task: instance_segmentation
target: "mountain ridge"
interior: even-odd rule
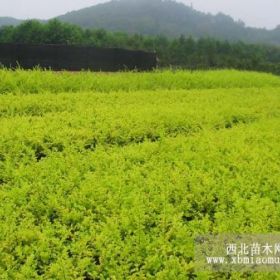
[[[231,17],[221,13],[216,15],[208,14],[198,11],[184,4],[169,0],[113,0],[113,1],[100,4],[67,13],[56,18],[64,22],[75,24],[84,28],[104,29],[109,31],[118,32],[125,32],[131,34],[138,34],[154,36],[157,35],[164,35],[170,37],[179,37],[180,35],[191,36],[195,38],[208,37],[212,37],[216,39],[234,41],[242,41],[250,43],[263,43],[276,45],[280,45],[280,27],[270,30],[250,27],[246,27],[244,23],[240,21],[234,21]],[[14,24],[20,23],[20,20],[14,19]],[[0,19],[0,27],[1,25],[1,17]],[[12,22],[11,17],[9,21]]]
[[[0,17],[0,27],[3,26],[8,25],[12,25],[14,26],[20,24],[23,20],[18,19],[11,17]]]

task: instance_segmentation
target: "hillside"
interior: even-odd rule
[[[169,0],[113,0],[113,1],[72,12],[56,17],[61,21],[78,25],[84,28],[92,28],[96,29],[101,28],[110,31],[120,31],[132,34],[135,33],[146,35],[164,35],[170,37],[179,37],[180,35],[193,36],[194,38],[209,37],[223,40],[238,41],[243,41],[249,43],[262,43],[280,45],[280,27],[270,30],[246,27],[244,23],[240,21],[236,22],[229,16],[220,13],[216,15],[202,13],[186,5]],[[11,18],[0,18],[0,26],[7,25],[15,25],[23,21]]]
[[[0,27],[3,26],[8,25],[12,25],[14,26],[19,24],[23,21],[21,20],[10,17],[0,17]]]
[[[265,29],[251,28],[246,27],[243,22],[235,22],[232,18],[221,13],[217,15],[205,14],[183,4],[168,0],[119,0],[86,8],[78,11],[74,11],[58,17],[62,21],[76,24],[85,28],[102,28],[112,31],[121,31],[131,33],[138,33],[146,35],[166,35],[172,37],[177,37],[183,34],[188,36],[191,35],[196,38],[201,37],[213,37],[218,39],[237,40],[242,40],[246,42],[280,44],[280,28],[275,29],[270,31]]]

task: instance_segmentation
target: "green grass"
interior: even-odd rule
[[[268,233],[280,231],[280,180],[279,176],[280,154],[280,78],[272,75],[237,71],[131,73],[106,74],[98,73],[60,73],[18,70],[14,72],[0,70],[0,179],[0,279],[230,279],[280,279],[279,274],[240,274],[196,273],[194,261],[194,239],[197,235],[205,233]]]

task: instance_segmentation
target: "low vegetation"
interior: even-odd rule
[[[231,71],[191,72],[121,73],[114,74],[90,73],[55,73],[47,71],[0,71],[0,271],[1,279],[226,279],[278,279],[278,274],[238,274],[196,273],[194,259],[194,238],[199,234],[229,232],[255,233],[278,232],[280,228],[279,218],[280,204],[279,166],[280,162],[280,113],[280,78],[267,74]]]

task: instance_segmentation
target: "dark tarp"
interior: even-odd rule
[[[31,69],[37,66],[57,71],[62,70],[77,71],[81,70],[106,71],[135,70],[144,71],[151,70],[156,67],[157,62],[155,53],[151,53],[142,51],[135,51],[113,48],[100,48],[79,46],[61,45],[39,45],[17,44],[0,44],[0,64],[9,68],[15,68],[19,66],[24,69]]]

